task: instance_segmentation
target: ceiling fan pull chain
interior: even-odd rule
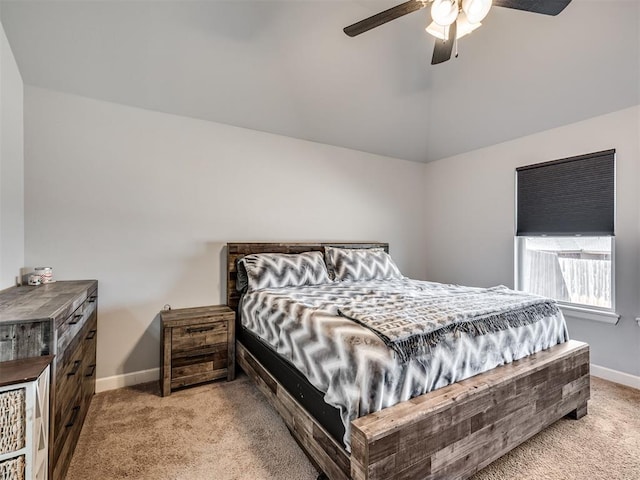
[[[454,40],[454,57],[457,58],[458,58],[458,39],[456,34],[456,38]]]

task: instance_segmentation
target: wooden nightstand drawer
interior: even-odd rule
[[[228,354],[228,343],[224,343],[200,349],[195,349],[185,353],[172,355],[171,374],[172,379],[200,373],[223,369],[227,370]]]
[[[232,380],[235,376],[235,313],[224,305],[213,306],[171,310],[161,312],[162,333],[161,350],[161,387],[163,396],[170,394],[173,389],[222,378]]]
[[[196,349],[217,344],[221,344],[226,345],[228,341],[228,330],[226,321],[218,321],[214,323],[207,323],[181,327],[176,327],[172,329],[172,354]]]

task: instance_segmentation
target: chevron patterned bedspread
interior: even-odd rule
[[[261,290],[245,293],[240,308],[242,324],[292,364],[317,388],[324,393],[325,402],[339,409],[345,428],[344,445],[350,451],[350,422],[357,418],[505,364],[568,340],[566,325],[561,312],[557,310],[528,324],[489,332],[480,335],[458,330],[449,331],[427,351],[404,362],[373,331],[339,314],[338,309],[372,302],[379,296],[434,296],[472,288],[404,279],[377,280],[362,282],[341,282],[322,285]]]
[[[339,314],[353,320],[374,331],[396,354],[403,361],[407,361],[413,357],[426,353],[449,332],[466,332],[477,336],[511,327],[523,326],[557,313],[558,309],[555,301],[542,297],[508,289],[503,286],[488,288],[477,288],[457,286],[446,288],[413,290],[406,294],[391,293],[383,290],[379,294],[364,301],[354,302],[338,309]]]

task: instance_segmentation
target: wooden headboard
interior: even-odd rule
[[[324,247],[353,248],[383,248],[388,254],[389,250],[388,243],[374,242],[329,242],[325,243],[227,243],[227,305],[235,311],[237,311],[241,294],[236,290],[237,268],[237,261],[246,255],[260,253],[287,253],[291,254],[300,253],[311,251],[324,251]]]

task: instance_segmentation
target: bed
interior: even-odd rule
[[[482,373],[397,403],[377,411],[355,418],[342,428],[336,418],[344,420],[344,411],[321,402],[326,391],[319,390],[286,359],[277,354],[238,321],[237,363],[253,380],[280,414],[293,436],[317,467],[332,479],[379,479],[466,478],[565,415],[579,418],[586,414],[586,407],[589,396],[589,350],[587,345],[576,341],[567,341]],[[240,305],[240,293],[236,290],[238,260],[248,255],[258,253],[282,253],[323,252],[326,247],[357,249],[379,248],[388,253],[388,244],[374,242],[368,243],[233,243],[227,244],[227,304],[237,310]]]

